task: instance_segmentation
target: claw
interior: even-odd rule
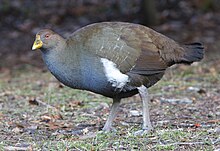
[[[154,128],[147,128],[149,129],[145,129],[139,130],[135,132],[134,133],[135,136],[142,136],[147,134]]]
[[[105,127],[101,130],[104,132],[116,132],[117,130],[113,127]]]

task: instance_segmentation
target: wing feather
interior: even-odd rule
[[[176,53],[178,54],[180,48],[178,44],[174,41],[158,33],[147,27],[135,24],[118,22],[106,22],[104,23],[98,23],[86,26],[77,31],[70,37],[68,41],[79,40],[82,44],[82,51],[87,51],[87,53],[91,53],[101,58],[105,58],[112,61],[116,64],[118,69],[123,73],[131,72],[142,75],[150,75],[159,73],[163,72],[169,65],[169,61],[172,61],[173,58],[175,58]]]

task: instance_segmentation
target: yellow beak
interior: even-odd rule
[[[36,35],[36,38],[32,47],[32,50],[35,50],[41,48],[43,45],[43,43],[40,38],[40,35]]]

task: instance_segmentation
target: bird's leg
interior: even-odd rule
[[[112,130],[112,123],[117,114],[118,109],[120,104],[120,99],[116,98],[113,99],[113,104],[112,104],[110,112],[107,120],[102,130],[105,131],[109,132],[110,131]]]
[[[153,129],[153,128],[150,121],[149,107],[148,103],[149,103],[148,91],[146,87],[142,85],[141,87],[138,87],[138,91],[140,96],[143,103],[143,126],[141,131],[136,132],[136,134],[145,133]]]

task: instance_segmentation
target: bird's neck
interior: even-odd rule
[[[60,81],[66,85],[77,88],[80,88],[80,84],[78,75],[80,75],[81,74],[80,69],[79,54],[76,53],[78,52],[73,50],[75,49],[71,49],[65,45],[62,45],[64,46],[54,49],[48,50],[44,50],[42,51],[43,59],[51,73]],[[71,83],[71,79],[75,79],[75,83]]]

